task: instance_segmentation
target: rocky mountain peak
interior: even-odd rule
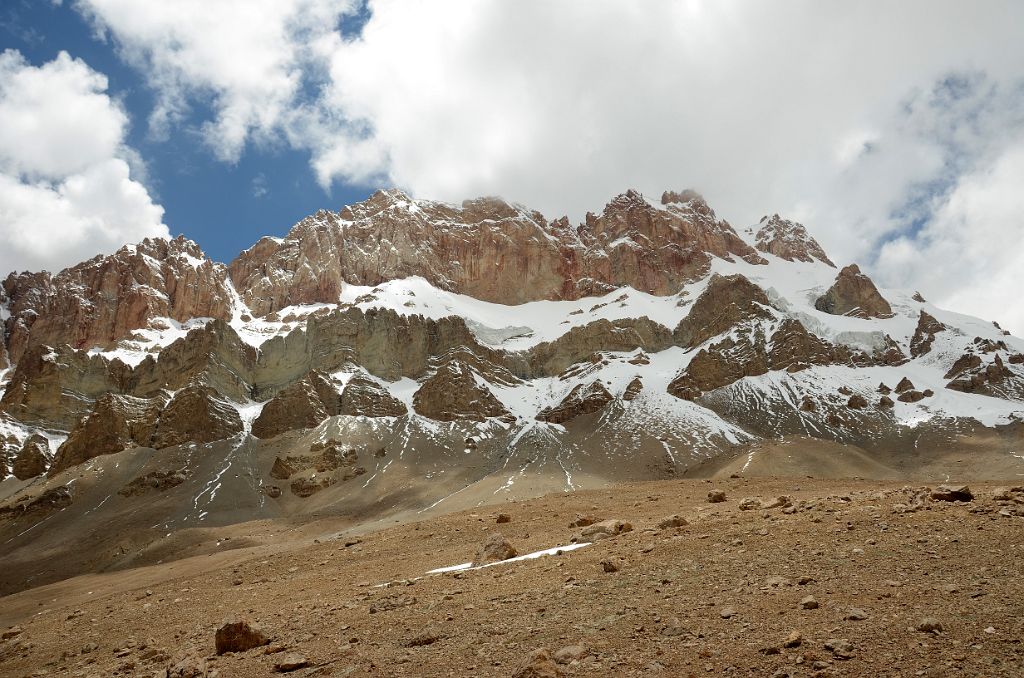
[[[111,255],[101,255],[51,276],[48,272],[11,274],[3,283],[9,314],[5,328],[11,361],[16,362],[29,347],[39,345],[59,346],[65,344],[75,347],[106,346],[161,317],[181,321],[199,317],[227,318],[231,315],[231,295],[225,267],[209,260],[195,242],[180,236],[174,239],[148,238],[137,244],[123,247]]]
[[[810,263],[816,260],[835,268],[835,264],[830,260],[821,246],[808,232],[802,224],[781,218],[777,213],[770,217],[766,216],[762,218],[755,236],[756,249],[779,257],[789,261],[800,261]]]
[[[868,276],[862,273],[855,263],[841,269],[832,286],[814,304],[818,310],[834,315],[847,315],[863,318],[884,318],[892,316],[892,309],[889,303],[882,297],[877,288]]]

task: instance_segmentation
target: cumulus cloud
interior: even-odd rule
[[[591,0],[587,2],[472,0],[445,1],[369,0],[369,18],[357,35],[342,34],[337,23],[355,10],[348,1],[308,0],[141,3],[130,0],[80,0],[79,6],[116,39],[129,60],[143,67],[159,98],[153,125],[180,123],[191,97],[211,94],[213,105],[205,136],[220,158],[235,159],[249,141],[285,143],[306,150],[319,183],[396,184],[419,196],[453,200],[480,194],[499,194],[554,215],[581,216],[630,186],[655,195],[667,188],[697,187],[737,227],[755,222],[765,213],[780,212],[803,220],[839,261],[858,261],[888,285],[905,280],[891,262],[898,246],[925,256],[929,249],[927,224],[942,219],[970,179],[995,175],[1023,107],[1013,101],[1024,79],[1024,4],[998,0],[980,6],[949,0],[847,3],[792,0],[784,3]],[[964,268],[962,288],[972,282]]]
[[[112,251],[123,244],[149,236],[167,236],[167,228],[162,222],[163,208],[154,204],[145,187],[130,176],[129,160],[135,156],[123,143],[128,121],[124,111],[106,95],[107,78],[62,51],[54,60],[40,66],[29,65],[18,51],[9,50],[0,55],[0,243],[0,273],[15,270],[57,270],[97,254]]]
[[[248,141],[271,142],[281,134],[283,125],[291,116],[296,100],[301,97],[305,71],[314,67],[308,60],[307,45],[336,28],[339,17],[351,10],[351,2],[334,0],[180,0],[173,2],[141,2],[137,0],[80,0],[77,5],[103,35],[112,35],[126,60],[140,69],[159,98],[150,119],[150,130],[158,137],[168,134],[172,127],[182,123],[194,102],[210,103],[214,115],[200,127],[204,140],[221,160],[236,162]]]

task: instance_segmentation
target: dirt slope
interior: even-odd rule
[[[293,675],[352,676],[511,676],[538,647],[577,657],[566,664],[547,664],[548,673],[520,674],[617,676],[676,675],[1016,676],[1024,673],[1024,585],[1024,493],[1012,493],[997,502],[995,485],[972,483],[975,500],[964,503],[915,498],[917,489],[883,481],[721,478],[654,482],[567,493],[404,523],[355,536],[335,533],[337,523],[327,520],[290,531],[265,522],[210,529],[207,539],[275,534],[262,544],[118,573],[86,576],[8,596],[0,607],[0,629],[16,623],[22,630],[0,645],[0,675],[159,675],[188,651],[215,676],[270,676],[294,652],[310,664]],[[629,521],[634,530],[569,552],[475,570],[425,576],[427,570],[469,562],[486,536],[499,529],[521,554],[568,544],[581,529],[568,526],[580,513]],[[213,635],[225,619],[236,615],[260,623],[272,639],[267,647],[217,657]],[[761,497],[767,504],[780,494],[790,497],[781,507],[741,510],[742,498]],[[684,516],[690,525],[660,529],[657,524],[670,513]],[[941,632],[916,630],[930,616],[942,626]],[[710,489],[725,490],[725,502],[707,503]],[[800,635],[799,645],[783,647],[794,630]],[[496,525],[499,509],[511,520]]]

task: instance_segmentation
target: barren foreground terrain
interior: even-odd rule
[[[126,571],[79,577],[0,598],[0,673],[4,676],[262,676],[280,672],[306,676],[632,676],[746,675],[769,676],[1024,676],[1024,491],[972,482],[973,501],[934,499],[922,485],[856,480],[722,478],[652,482],[548,496],[404,523],[364,534],[340,533],[328,520],[277,533],[274,539],[230,550],[231,542],[272,530],[265,521],[210,530],[211,554]],[[521,555],[589,540],[573,524],[579,516],[626,521],[633,529],[562,553],[437,574],[427,571],[470,562],[491,533],[500,532]],[[251,650],[216,655],[215,631],[231,618],[258,624],[267,638]],[[673,514],[689,524],[658,527]],[[725,491],[725,501],[708,502],[711,490]]]

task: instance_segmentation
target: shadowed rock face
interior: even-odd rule
[[[438,287],[509,305],[538,299],[572,299],[605,292],[623,285],[658,294],[670,294],[706,272],[712,256],[741,257],[755,264],[763,260],[695,192],[666,193],[659,208],[634,190],[613,198],[600,214],[588,214],[585,223],[575,228],[564,218],[548,223],[541,214],[493,197],[469,200],[458,206],[428,201],[415,201],[398,190],[387,190],[336,213],[321,211],[299,222],[284,240],[264,238],[230,264],[231,277],[248,306],[260,316],[291,304],[336,301],[345,284],[375,285],[388,280],[418,275]]]
[[[392,396],[378,384],[370,379],[360,374],[356,374],[349,379],[342,392],[339,413],[346,415],[376,417],[388,417],[401,416],[407,413],[406,405]]]
[[[424,381],[414,395],[413,402],[415,411],[422,415],[439,421],[468,420],[481,421],[487,418],[507,416],[508,412],[487,387],[480,383],[471,368],[459,360],[453,360],[439,367],[431,377]]]
[[[817,299],[815,306],[818,310],[834,315],[849,315],[862,318],[883,318],[892,316],[892,310],[889,304],[880,294],[872,281],[862,273],[857,265],[853,264],[842,269],[833,284],[826,293]]]
[[[830,364],[848,355],[808,332],[798,320],[786,319],[780,323],[771,336],[767,336],[761,326],[739,332],[736,338],[728,337],[698,352],[687,366],[668,386],[668,392],[677,397],[693,400],[703,393],[732,383],[743,377],[761,375],[770,370],[798,371],[812,365]]]
[[[705,341],[723,333],[742,322],[757,319],[765,319],[773,317],[769,300],[763,290],[742,275],[722,276],[716,274],[712,276],[706,288],[694,303],[689,313],[675,328],[674,337],[676,344],[686,348],[696,347]]]
[[[144,399],[121,395],[107,394],[97,400],[91,412],[82,418],[58,450],[51,471],[51,475],[98,456],[116,453],[133,446],[151,446],[161,411],[166,403],[166,398]]]
[[[258,418],[254,421],[252,432],[256,437],[265,439],[274,437],[287,431],[312,428],[330,416],[311,379],[308,377],[282,390],[264,406]]]
[[[798,223],[780,218],[778,214],[768,217],[763,217],[755,237],[756,249],[776,256],[789,261],[798,261],[810,263],[816,260],[835,268],[835,266],[818,242],[810,236],[804,226]]]
[[[39,345],[60,346],[67,344],[77,348],[108,345],[147,325],[154,318],[167,317],[180,321],[198,317],[226,318],[231,316],[226,267],[209,261],[195,243],[180,237],[173,240],[147,239],[137,245],[126,246],[109,256],[100,256],[51,276],[48,272],[10,274],[2,284],[11,315],[7,322],[8,345],[12,361],[17,363],[28,349]]]
[[[158,449],[190,442],[203,443],[229,438],[243,430],[241,419],[236,409],[219,398],[217,392],[207,386],[191,385],[176,393],[161,413],[157,430],[153,438],[152,447]]]
[[[916,358],[930,352],[936,334],[946,330],[945,326],[931,315],[922,310],[919,317],[918,323],[911,341],[910,348],[911,357]]]
[[[27,439],[14,459],[12,467],[12,474],[20,480],[26,480],[41,475],[46,472],[50,453],[49,443],[46,438],[38,434],[34,434]]]
[[[615,398],[598,380],[585,385],[581,383],[575,387],[554,407],[545,408],[535,417],[539,420],[560,424],[566,422],[584,414],[594,413],[602,409]]]

